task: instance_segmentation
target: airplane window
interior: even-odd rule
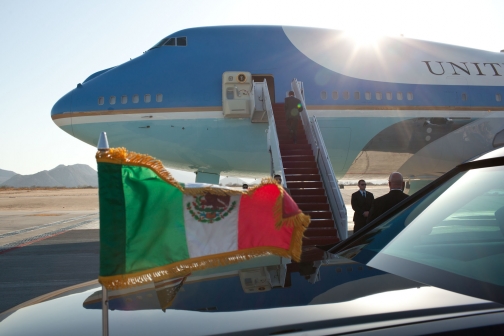
[[[164,46],[175,46],[176,44],[176,39],[174,38],[169,38],[164,44]]]
[[[133,95],[132,100],[133,103],[138,103],[139,101],[139,96],[140,95],[137,94]]]
[[[99,97],[98,99],[98,103],[99,105],[103,105],[104,103],[104,97]]]
[[[151,95],[149,94],[145,94],[144,97],[144,101],[145,103],[149,103],[151,100]]]
[[[376,99],[378,100],[382,100],[382,93],[380,92],[376,92]]]
[[[462,97],[461,95],[462,101],[467,101],[467,94],[466,93],[462,93]]]
[[[178,37],[177,40],[177,46],[187,46],[187,38],[185,37]]]
[[[502,99],[501,94],[497,94],[495,95],[496,101],[500,102]]]
[[[337,91],[333,91],[332,94],[332,99],[334,100],[338,100],[338,93]]]
[[[407,99],[409,100],[413,100],[413,93],[409,92],[407,94]]]
[[[397,92],[397,96],[396,94],[397,100],[403,100],[403,93],[401,92]]]
[[[322,91],[321,94],[321,98],[324,100],[328,99],[327,98],[327,92],[326,91]]]
[[[349,98],[349,92],[347,91],[346,90],[343,94],[343,98],[346,100],[350,99]]]
[[[162,102],[163,98],[163,95],[161,94],[157,94],[156,97],[156,102]]]
[[[128,100],[127,96],[125,95],[124,94],[121,98],[121,104],[126,104]]]
[[[354,92],[354,99],[356,100],[360,100],[360,92]]]
[[[369,92],[365,92],[365,98],[366,100],[370,100],[371,98],[371,93]]]
[[[387,100],[392,100],[392,93],[391,92],[387,92],[386,95]]]
[[[110,96],[109,101],[110,104],[112,105],[116,103],[116,97],[114,96]]]
[[[187,46],[187,37],[168,37],[164,38],[155,45],[150,49],[149,50],[163,46]]]
[[[151,48],[152,49],[159,47],[160,47],[168,40],[167,36],[166,38],[164,38]]]

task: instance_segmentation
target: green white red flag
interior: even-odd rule
[[[310,218],[303,214],[289,195],[271,179],[266,179],[258,186],[247,191],[236,190],[210,185],[177,183],[158,161],[147,155],[131,153],[121,147],[97,153],[99,185],[100,215],[100,282],[109,289],[119,289],[156,281],[184,276],[195,270],[241,262],[258,256],[277,255],[291,258],[297,262],[300,258],[303,233],[309,224]]]

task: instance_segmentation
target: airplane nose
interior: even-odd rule
[[[71,123],[72,102],[73,90],[68,93],[58,100],[53,107],[51,111],[51,117],[54,123],[60,128],[71,135],[74,135]]]
[[[72,112],[72,100],[73,90],[72,90],[57,101],[53,107],[51,111],[51,117],[54,119],[55,116],[60,115],[66,113]]]

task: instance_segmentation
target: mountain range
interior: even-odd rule
[[[18,188],[25,187],[64,187],[71,188],[89,186],[94,187],[98,187],[97,171],[85,164],[75,164],[70,166],[60,165],[50,170],[46,170],[30,175],[22,175],[9,171],[0,169],[0,187],[2,186]]]
[[[0,184],[6,181],[12,177],[12,176],[17,175],[16,173],[12,171],[4,170],[0,169]]]

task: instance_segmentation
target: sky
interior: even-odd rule
[[[329,28],[353,32],[357,35],[380,34],[421,39],[498,52],[504,48],[504,1],[426,1],[335,1],[286,1],[167,0],[119,1],[89,0],[83,1],[61,0],[29,0],[9,1],[3,0],[0,12],[0,168],[25,175],[51,169],[60,164],[84,163],[96,168],[94,147],[84,143],[59,129],[51,120],[50,111],[55,102],[94,72],[121,64],[140,55],[162,38],[181,29],[203,26],[252,24],[261,25],[285,25]],[[176,178],[184,182],[194,182],[194,174],[170,170]]]

